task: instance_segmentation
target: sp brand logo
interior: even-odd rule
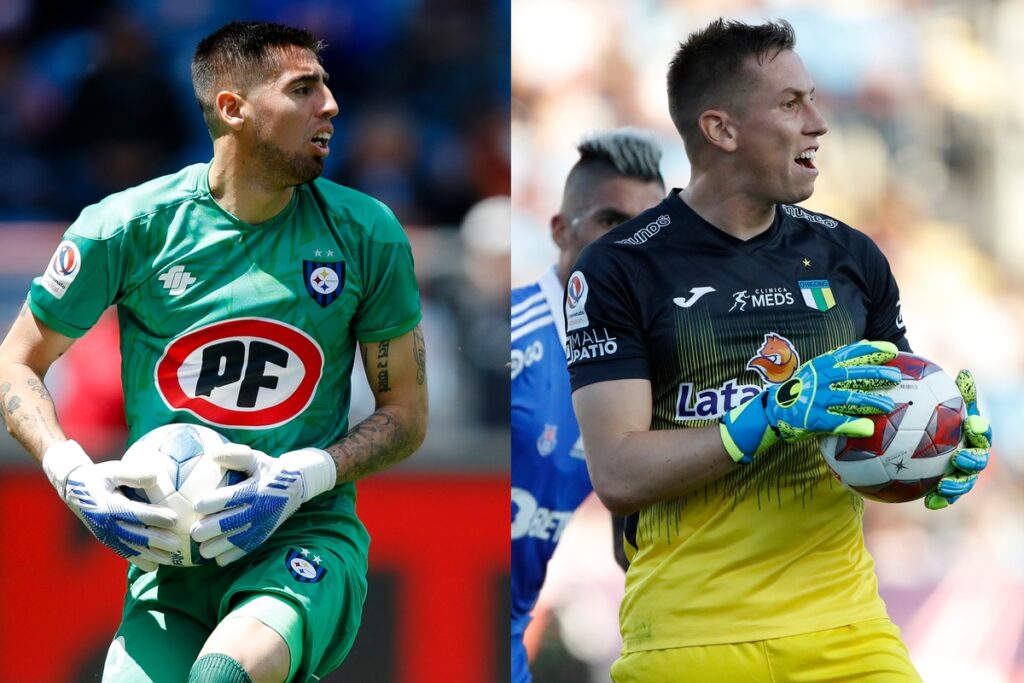
[[[220,426],[247,429],[271,428],[286,423],[304,410],[312,400],[322,375],[324,360],[323,352],[315,341],[299,329],[274,320],[258,318],[244,318],[215,323],[189,332],[172,341],[166,348],[155,369],[156,384],[161,397],[171,409],[189,411],[206,422]]]

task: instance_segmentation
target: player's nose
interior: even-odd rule
[[[322,111],[322,115],[331,119],[339,113],[339,108],[338,104],[329,88],[325,86],[324,88],[325,94],[325,102]]]

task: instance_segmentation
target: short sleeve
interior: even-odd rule
[[[906,337],[906,329],[900,307],[900,296],[899,289],[887,259],[874,242],[867,239],[864,264],[869,300],[865,333],[866,339],[892,341],[900,350],[909,351],[910,347]]]
[[[584,250],[567,282],[565,299],[566,347],[572,390],[597,382],[622,379],[650,379],[647,347],[642,334],[644,327],[639,303],[638,278],[630,276],[628,265],[619,261],[610,249],[598,250],[602,243],[596,243]]]
[[[361,342],[376,342],[396,338],[412,330],[421,320],[420,300],[411,246],[398,221],[385,207],[369,235],[364,253],[363,271],[365,275],[365,294],[356,313],[354,328],[357,340]]]
[[[76,338],[86,333],[113,302],[119,289],[122,268],[121,251],[123,232],[101,239],[80,236],[73,225],[65,234],[42,274],[34,279],[29,291],[28,304],[34,315],[49,327],[66,336]]]

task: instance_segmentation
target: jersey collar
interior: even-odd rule
[[[772,242],[778,235],[785,216],[780,207],[776,204],[774,220],[767,230],[749,240],[741,240],[727,233],[707,221],[693,210],[680,196],[680,189],[674,188],[665,201],[672,212],[683,217],[684,223],[693,226],[688,232],[685,239],[716,246],[724,249],[745,252],[755,251]]]

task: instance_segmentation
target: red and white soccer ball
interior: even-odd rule
[[[232,484],[245,477],[240,473],[224,469],[207,456],[228,440],[213,429],[198,425],[181,423],[162,426],[150,431],[133,444],[123,456],[122,461],[143,470],[156,472],[155,484],[144,489],[121,487],[126,496],[133,499],[165,506],[177,513],[177,524],[171,531],[181,539],[182,550],[171,555],[174,566],[191,567],[208,561],[199,554],[198,544],[191,539],[189,530],[198,517],[192,506],[195,500],[223,485]]]
[[[891,503],[915,500],[934,490],[939,480],[952,471],[951,458],[962,445],[962,423],[966,416],[964,401],[953,380],[937,365],[923,357],[901,352],[896,358],[884,365],[900,368],[902,378],[899,385],[884,392],[895,401],[895,409],[886,415],[868,416],[875,424],[874,436],[868,438],[824,437],[819,444],[826,463],[841,483],[866,498]]]

